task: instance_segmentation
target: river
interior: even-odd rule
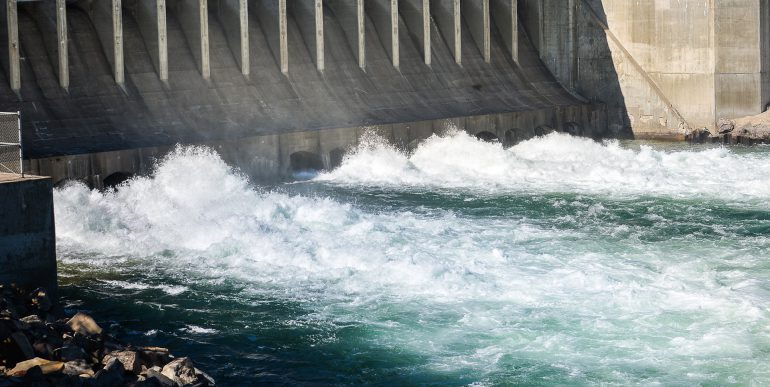
[[[258,187],[207,148],[181,147],[159,162],[152,176],[135,178],[114,191],[100,192],[75,184],[54,191],[61,293],[69,311],[88,309],[118,337],[129,342],[169,347],[174,354],[188,354],[223,386],[266,383],[498,385],[502,384],[579,385],[612,384],[770,384],[770,148],[609,141],[599,142],[556,133],[526,141],[508,149],[458,133],[428,139],[408,154],[370,135],[348,154],[338,169],[285,184]]]

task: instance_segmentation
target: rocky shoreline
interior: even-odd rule
[[[710,142],[714,143],[735,144],[751,145],[758,144],[770,144],[770,110],[758,115],[745,117],[734,119],[720,119],[717,124],[717,133],[712,133],[706,128],[695,130],[686,135],[686,139],[691,142],[702,143]]]
[[[119,342],[107,333],[88,315],[82,312],[66,318],[62,308],[50,299],[45,289],[39,288],[30,292],[17,287],[0,285],[0,387],[11,386],[159,386],[164,387],[201,386],[215,386],[214,379],[195,367],[192,361],[185,357],[176,358],[166,348],[152,347],[137,347]]]

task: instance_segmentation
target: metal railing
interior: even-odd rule
[[[20,112],[0,112],[0,172],[4,172],[24,175],[23,164]]]

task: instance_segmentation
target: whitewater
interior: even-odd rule
[[[114,190],[100,192],[75,184],[55,190],[56,230],[64,296],[72,309],[85,304],[106,315],[126,340],[174,346],[174,352],[191,353],[225,385],[257,383],[513,384],[770,384],[770,148],[674,146],[616,141],[601,142],[555,133],[507,148],[458,132],[428,138],[412,152],[400,150],[370,134],[346,154],[340,167],[303,181],[259,187],[207,147],[180,147],[158,163],[152,175],[134,178]]]

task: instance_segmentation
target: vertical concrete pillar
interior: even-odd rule
[[[345,34],[349,44],[357,59],[360,68],[364,69],[366,66],[365,16],[364,0],[324,0],[334,15],[337,21]]]
[[[280,62],[281,72],[288,75],[288,30],[287,21],[286,0],[279,0],[279,7],[278,11],[279,15],[279,29],[280,51]]]
[[[466,21],[469,25],[471,34],[485,61],[489,63],[491,59],[490,7],[489,0],[462,1],[462,11],[465,15]]]
[[[519,61],[519,29],[518,6],[518,0],[511,0],[510,10],[511,22],[510,34],[511,40],[509,44],[511,50],[512,58],[517,64]]]
[[[156,6],[157,20],[158,63],[158,73],[161,80],[165,82],[169,80],[168,59],[168,46],[167,23],[167,9],[166,0],[157,0]]]
[[[579,1],[577,0],[569,0],[568,4],[569,10],[569,31],[570,63],[569,86],[570,90],[575,91],[578,83],[578,39],[577,41],[578,33],[578,25],[577,20]]]
[[[184,34],[192,50],[193,55],[197,62],[203,79],[210,79],[209,33],[208,18],[208,0],[179,0],[177,4],[177,11],[179,20]]]
[[[301,34],[314,60],[319,71],[323,71],[325,67],[324,62],[324,27],[323,23],[324,13],[322,0],[295,0],[290,3],[289,10],[292,14],[299,28]]]
[[[399,26],[398,0],[366,0],[368,14],[372,19],[379,36],[382,40],[386,50],[391,58],[394,67],[400,67]]]
[[[356,0],[356,10],[358,51],[357,54],[360,68],[364,69],[366,66],[366,52],[365,29],[365,15],[364,0]]]
[[[324,17],[322,0],[315,0],[315,25],[316,59],[317,68],[319,71],[323,71],[325,67],[324,60],[324,28],[323,19]]]
[[[209,41],[208,9],[208,0],[199,0],[199,20],[201,32],[201,63],[202,75],[204,79],[210,79],[210,64]]]
[[[219,0],[218,5],[218,17],[225,31],[226,36],[231,49],[243,75],[248,77],[250,72],[248,11],[248,0]]]
[[[538,45],[538,50],[541,60],[543,56],[542,53],[545,52],[545,13],[544,0],[540,0],[537,2],[538,16],[538,34],[539,38]]]
[[[209,56],[209,23],[208,0],[179,0],[177,3],[177,14],[184,34],[192,50],[193,56],[198,63],[198,67],[204,80],[211,78],[211,64]]]
[[[92,2],[89,15],[99,38],[106,56],[109,62],[112,67],[114,79],[119,85],[123,85],[125,81],[124,70],[123,38],[122,25],[122,0],[103,0]]]
[[[254,0],[254,6],[252,11],[259,20],[261,26],[265,32],[270,47],[274,57],[278,63],[282,73],[287,75],[289,70],[287,23],[287,5],[286,0]]]
[[[168,54],[167,41],[166,0],[146,0],[137,2],[136,13],[136,19],[141,33],[160,80],[164,81],[168,81]]]
[[[422,3],[423,29],[422,35],[424,59],[426,65],[431,65],[431,27],[430,4],[430,0],[423,0]]]
[[[391,24],[391,41],[392,45],[391,49],[392,53],[392,62],[394,67],[400,67],[400,56],[399,33],[399,19],[398,4],[398,0],[391,0],[390,8]]]
[[[63,89],[67,90],[69,86],[68,46],[67,19],[66,0],[56,0],[55,7],[56,5],[57,46],[58,60],[58,73],[60,85]]]
[[[18,93],[21,87],[20,66],[20,54],[18,30],[18,17],[17,0],[7,0],[6,9],[8,40],[8,45],[10,86],[12,90]]]
[[[418,45],[423,54],[424,63],[430,66],[431,62],[430,17],[430,0],[412,1],[414,0],[399,0],[399,11],[407,27],[412,34],[416,35]]]
[[[460,0],[431,0],[430,10],[439,28],[439,30],[452,51],[457,64],[461,64],[462,53],[461,38],[461,7]]]
[[[112,0],[112,14],[114,58],[114,76],[117,83],[123,85],[125,81],[123,39],[122,20],[122,0]]]
[[[491,0],[490,5],[490,9],[492,17],[501,34],[506,47],[511,55],[514,62],[518,62],[518,0]]]

